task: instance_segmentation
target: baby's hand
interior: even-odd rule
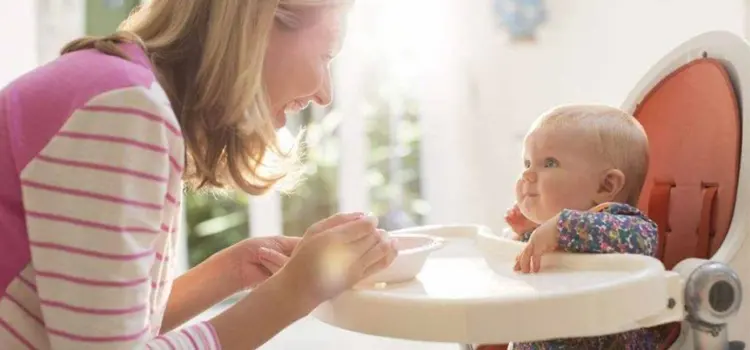
[[[540,271],[542,255],[555,251],[558,247],[560,233],[557,227],[558,216],[555,217],[547,221],[534,230],[529,239],[527,244],[522,252],[517,256],[514,271],[519,271],[523,273],[536,272]]]
[[[514,206],[506,212],[505,219],[506,222],[516,234],[516,239],[520,239],[522,235],[535,229],[538,225],[527,218],[523,215],[517,205]]]

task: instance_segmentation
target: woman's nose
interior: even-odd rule
[[[324,107],[329,105],[332,101],[332,92],[331,79],[330,72],[324,75],[323,80],[321,86],[314,96],[314,102],[320,106]]]

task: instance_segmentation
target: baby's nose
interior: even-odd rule
[[[537,178],[537,174],[535,172],[528,169],[524,171],[522,175],[523,180],[529,182],[536,182]]]

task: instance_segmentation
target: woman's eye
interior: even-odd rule
[[[553,158],[546,158],[544,164],[545,168],[555,168],[559,166],[559,164],[557,160]]]

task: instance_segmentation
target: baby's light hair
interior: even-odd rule
[[[641,124],[632,116],[617,108],[605,105],[591,104],[560,105],[548,111],[538,118],[528,133],[542,129],[564,129],[578,131],[592,138],[592,148],[603,161],[610,162],[612,166],[622,171],[625,176],[623,191],[626,195],[626,203],[635,206],[637,205],[645,180],[648,169],[649,160],[648,141],[647,136]]]

